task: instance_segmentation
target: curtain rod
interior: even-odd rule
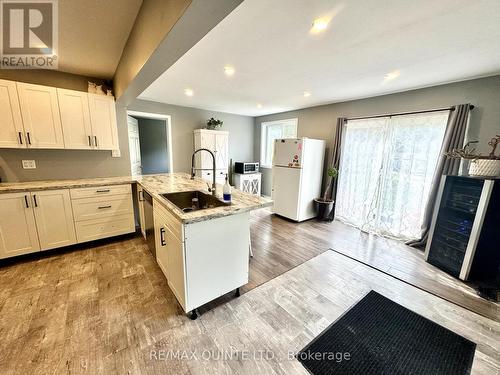
[[[352,120],[356,120],[374,118],[388,117],[406,115],[416,114],[423,113],[428,113],[444,111],[448,110],[450,111],[454,111],[455,107],[454,106],[450,107],[436,109],[420,111],[402,112],[398,113],[386,114],[379,115],[365,116],[359,117],[347,118],[346,121]],[[470,110],[474,109],[474,105],[470,105]]]

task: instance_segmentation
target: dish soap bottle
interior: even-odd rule
[[[231,187],[228,181],[228,176],[226,173],[225,182],[225,183],[223,187],[223,200],[226,202],[231,202]]]

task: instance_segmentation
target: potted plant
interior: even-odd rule
[[[334,180],[338,177],[338,170],[330,166],[327,171],[327,175],[329,179],[328,185],[324,192],[323,197],[314,199],[316,207],[317,213],[317,219],[324,221],[333,221],[333,213],[334,201],[328,197],[330,196],[333,185]]]
[[[492,149],[488,155],[483,155],[476,153],[474,149],[469,148],[470,144],[478,142],[476,141],[469,142],[461,149],[455,149],[450,152],[445,153],[446,156],[453,158],[458,158],[470,161],[469,168],[469,175],[473,176],[492,177],[500,176],[500,157],[495,154],[497,146],[500,142],[500,135],[495,136],[497,137],[492,138],[488,144]]]
[[[214,130],[216,130],[223,126],[223,121],[212,117],[208,120],[207,121],[207,129]]]

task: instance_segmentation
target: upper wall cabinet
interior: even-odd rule
[[[116,119],[116,115],[115,102],[113,98],[102,95],[94,94],[88,94],[90,112],[93,135],[93,139],[95,147],[102,150],[114,150],[119,149]]]
[[[3,80],[0,80],[0,148],[22,148],[26,147],[25,136],[21,115],[17,90],[15,82]]]
[[[57,92],[56,88],[44,86],[21,83],[17,82],[17,87],[23,122],[26,135],[26,140],[28,148],[42,148],[57,149],[64,148],[63,134],[59,111]]]
[[[0,80],[0,148],[21,148],[119,150],[115,103],[114,98],[106,96],[77,91],[10,81]]]
[[[90,117],[88,94],[84,92],[62,89],[57,89],[62,127],[63,127],[65,149],[91,149],[93,146],[93,136]]]

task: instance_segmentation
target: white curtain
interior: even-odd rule
[[[447,122],[449,111],[436,112],[348,121],[345,126],[336,203],[336,218],[357,227],[365,231],[405,240],[420,238],[425,210]]]

